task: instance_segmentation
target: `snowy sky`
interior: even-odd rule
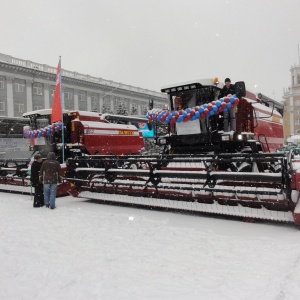
[[[6,54],[40,63],[57,66],[58,57],[62,55],[62,68],[152,90],[160,91],[161,86],[171,83],[201,78],[218,77],[221,82],[228,76],[233,82],[243,80],[249,90],[262,93],[277,100],[281,99],[284,89],[290,85],[290,67],[299,63],[298,49],[300,28],[299,18],[300,4],[299,0],[175,0],[109,0],[104,1],[86,0],[51,0],[14,0],[6,1],[2,0],[0,24],[2,29],[0,37],[0,52]]]

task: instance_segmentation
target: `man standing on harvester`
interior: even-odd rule
[[[235,108],[231,108],[228,110],[223,112],[224,120],[224,132],[226,132],[230,131],[229,128],[229,116],[230,118],[230,124],[231,130],[236,131],[236,126],[235,109],[237,108],[233,107]],[[219,98],[228,97],[230,97],[234,95],[235,93],[235,89],[234,85],[231,84],[231,80],[228,78],[225,79],[225,84],[220,93]]]

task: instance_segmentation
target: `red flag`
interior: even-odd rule
[[[54,98],[52,106],[52,108],[51,123],[58,122],[56,121],[61,121],[62,123],[62,117],[61,98],[61,60],[59,60],[59,63],[57,69],[56,82],[56,86],[54,94]]]

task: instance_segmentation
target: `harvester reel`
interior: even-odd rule
[[[149,180],[154,186],[157,186],[161,181],[161,176],[157,174],[153,174],[151,171],[150,175]]]
[[[107,171],[109,170],[105,170],[105,174],[104,175],[105,179],[109,182],[114,182],[117,177],[117,174],[116,173],[108,172]]]

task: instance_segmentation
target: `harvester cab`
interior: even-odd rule
[[[148,113],[149,120],[158,123],[163,123],[168,125],[168,134],[157,138],[157,144],[166,146],[164,152],[173,154],[220,153],[230,153],[245,152],[250,153],[269,152],[273,152],[283,144],[283,139],[282,118],[281,111],[267,104],[268,103],[256,97],[253,93],[246,91],[245,83],[241,81],[235,83],[236,94],[229,97],[220,98],[220,92],[223,84],[218,82],[217,78],[211,78],[169,85],[161,89],[162,93],[167,93],[169,100],[169,104],[170,110],[153,110]],[[223,113],[230,110],[234,110],[234,114],[229,121],[232,128],[228,131],[224,131],[224,120]]]

